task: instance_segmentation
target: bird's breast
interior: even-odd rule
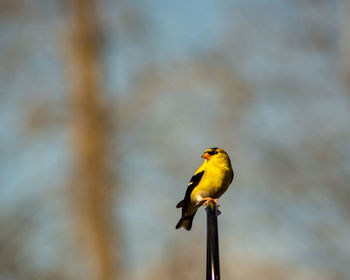
[[[202,198],[207,197],[217,198],[221,196],[228,188],[229,184],[230,171],[225,169],[219,168],[213,168],[205,172],[199,184],[193,191],[191,195],[191,203],[198,203]]]

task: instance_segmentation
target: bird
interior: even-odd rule
[[[218,204],[218,198],[227,190],[233,179],[234,174],[228,154],[222,149],[218,147],[206,149],[201,157],[204,159],[202,165],[196,170],[188,184],[184,199],[179,202],[176,206],[176,208],[182,208],[182,214],[181,218],[177,224],[176,229],[183,227],[188,231],[191,230],[193,219],[200,206],[206,207],[211,200]]]

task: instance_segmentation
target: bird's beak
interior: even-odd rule
[[[209,153],[205,152],[201,157],[205,159],[209,160],[211,156],[210,155]]]

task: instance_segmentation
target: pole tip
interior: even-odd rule
[[[206,210],[209,211],[210,209],[210,211],[215,213],[215,215],[218,215],[218,209],[217,204],[213,201],[209,201],[207,204]]]

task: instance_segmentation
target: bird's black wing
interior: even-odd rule
[[[199,183],[204,173],[204,169],[203,171],[197,173],[193,175],[188,185],[184,199],[178,203],[176,207],[179,208],[183,207],[189,202],[191,194],[193,190]]]
[[[231,170],[231,176],[230,185],[232,183],[234,176],[234,172],[235,171]]]

